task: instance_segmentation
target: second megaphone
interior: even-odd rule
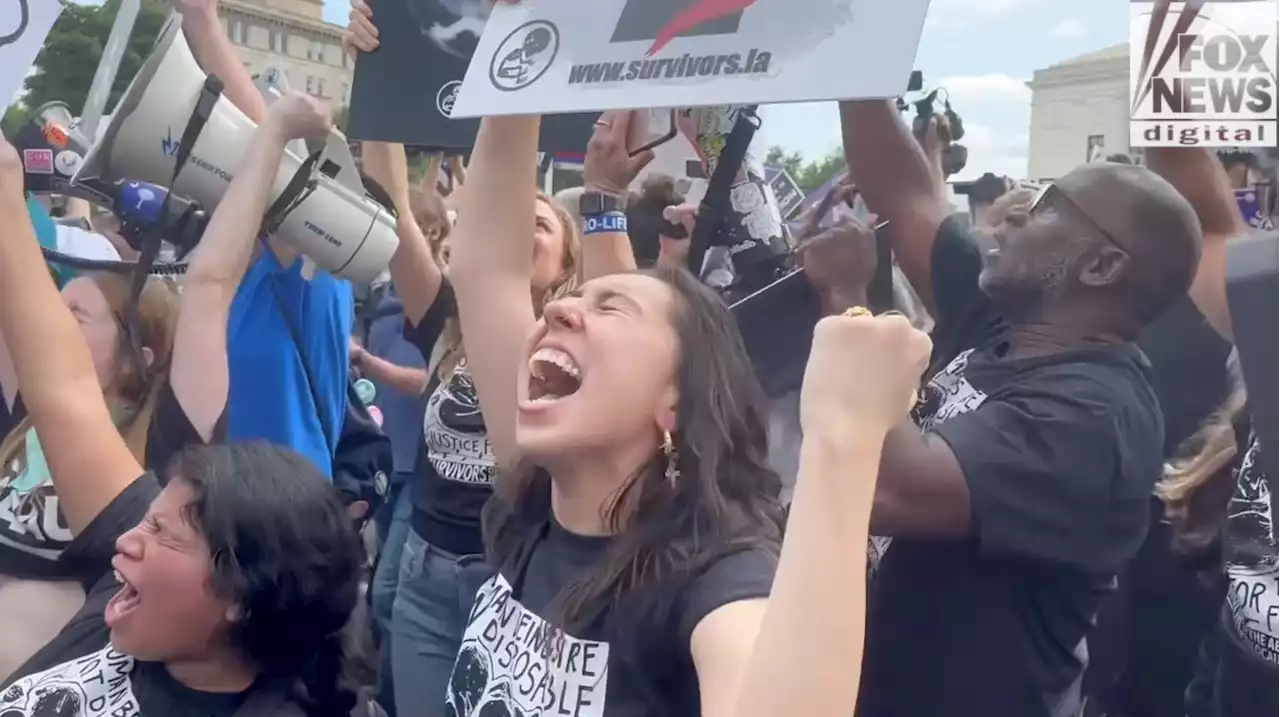
[[[130,179],[165,186],[172,181],[181,138],[204,91],[206,76],[192,57],[177,19],[172,17],[162,30],[153,51],[118,104],[109,123],[83,161],[73,181]],[[343,136],[335,130],[314,178],[317,186],[286,214],[275,235],[297,248],[323,270],[359,282],[371,281],[384,271],[398,244],[393,216],[366,194]],[[188,159],[170,190],[212,209],[220,202],[256,130],[256,124],[224,97],[218,97],[197,138],[188,149]],[[272,202],[282,194],[306,160],[287,150],[272,187]]]

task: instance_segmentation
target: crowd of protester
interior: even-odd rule
[[[458,716],[1261,717],[1278,714],[1277,481],[1253,423],[1227,298],[1227,252],[1252,235],[1233,198],[1243,160],[1197,148],[1148,148],[1143,162],[1089,162],[1037,191],[1011,181],[969,227],[946,200],[945,116],[914,130],[889,99],[839,103],[848,176],[799,223],[795,260],[821,310],[799,390],[767,396],[718,282],[686,269],[698,214],[667,176],[638,180],[653,154],[628,152],[630,111],[603,112],[586,147],[583,187],[550,197],[536,190],[539,117],[485,117],[467,159],[434,157],[424,178],[411,182],[405,146],[364,141],[358,149],[367,192],[396,218],[397,252],[359,313],[348,282],[311,269],[294,248],[261,230],[286,144],[329,136],[332,109],[296,92],[267,103],[236,56],[209,0],[174,0],[192,54],[258,128],[181,279],[150,277],[136,299],[125,274],[72,271],[48,262],[40,249],[58,246],[49,217],[25,192],[20,153],[0,139],[0,715],[4,717]],[[363,0],[353,0],[347,51],[377,52],[377,19]],[[878,235],[892,243],[892,299],[874,315]],[[81,208],[94,222],[79,229],[128,254],[108,218]],[[831,214],[857,195],[874,215]]]

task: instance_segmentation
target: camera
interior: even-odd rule
[[[942,160],[944,176],[951,176],[963,170],[967,163],[967,147],[958,143],[966,136],[962,118],[951,106],[947,90],[941,86],[925,91],[922,71],[916,70],[911,73],[906,94],[897,98],[897,107],[902,113],[915,109],[912,121],[913,133],[919,142],[923,145],[935,114],[935,108],[941,93],[942,114],[946,122],[939,127],[940,139],[943,143]]]

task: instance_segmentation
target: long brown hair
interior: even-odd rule
[[[1238,448],[1235,424],[1246,409],[1246,392],[1238,387],[1217,410],[1204,422],[1199,430],[1179,446],[1178,455],[1171,468],[1157,485],[1157,494],[1164,504],[1166,514],[1173,528],[1173,549],[1179,554],[1197,554],[1212,545],[1225,525],[1228,505],[1234,488],[1233,474]]]
[[[565,295],[576,287],[581,257],[581,246],[577,222],[562,204],[542,192],[538,192],[537,199],[551,208],[563,228],[562,239],[564,248],[560,274],[551,282],[535,305],[535,313],[540,316],[542,309],[548,302]],[[441,338],[442,348],[435,374],[443,380],[457,367],[466,356],[459,322],[454,316],[446,324]]]
[[[119,430],[139,464],[145,466],[149,430],[155,410],[159,391],[167,380],[178,314],[178,297],[176,291],[162,279],[149,279],[139,299],[139,324],[141,344],[152,352],[152,361],[145,371],[141,370],[125,328],[130,292],[129,279],[118,273],[94,272],[82,275],[94,282],[106,299],[119,327],[116,361],[119,397],[129,406],[128,414],[119,424]],[[25,466],[26,452],[26,436],[32,423],[28,418],[20,422],[0,444],[0,466],[8,466],[17,461],[20,466]]]
[[[675,481],[667,478],[668,458],[657,444],[651,457],[600,510],[614,535],[605,557],[580,580],[564,588],[555,600],[551,622],[554,630],[578,631],[604,617],[611,642],[628,647],[629,657],[643,664],[661,633],[684,588],[721,557],[748,550],[761,551],[776,560],[781,544],[784,514],[780,500],[781,480],[768,461],[766,397],[750,363],[734,318],[721,298],[683,268],[659,268],[643,272],[668,284],[677,300],[672,321],[679,339],[677,426],[672,434]],[[532,526],[545,523],[550,510],[550,475],[525,467],[512,469],[515,480],[495,483],[495,494],[485,505],[483,520],[486,547],[495,566],[511,560]]]

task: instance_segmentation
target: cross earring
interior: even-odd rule
[[[674,489],[679,476],[679,470],[677,466],[678,455],[670,431],[664,431],[664,437],[662,450],[666,460],[665,477],[669,484]]]

